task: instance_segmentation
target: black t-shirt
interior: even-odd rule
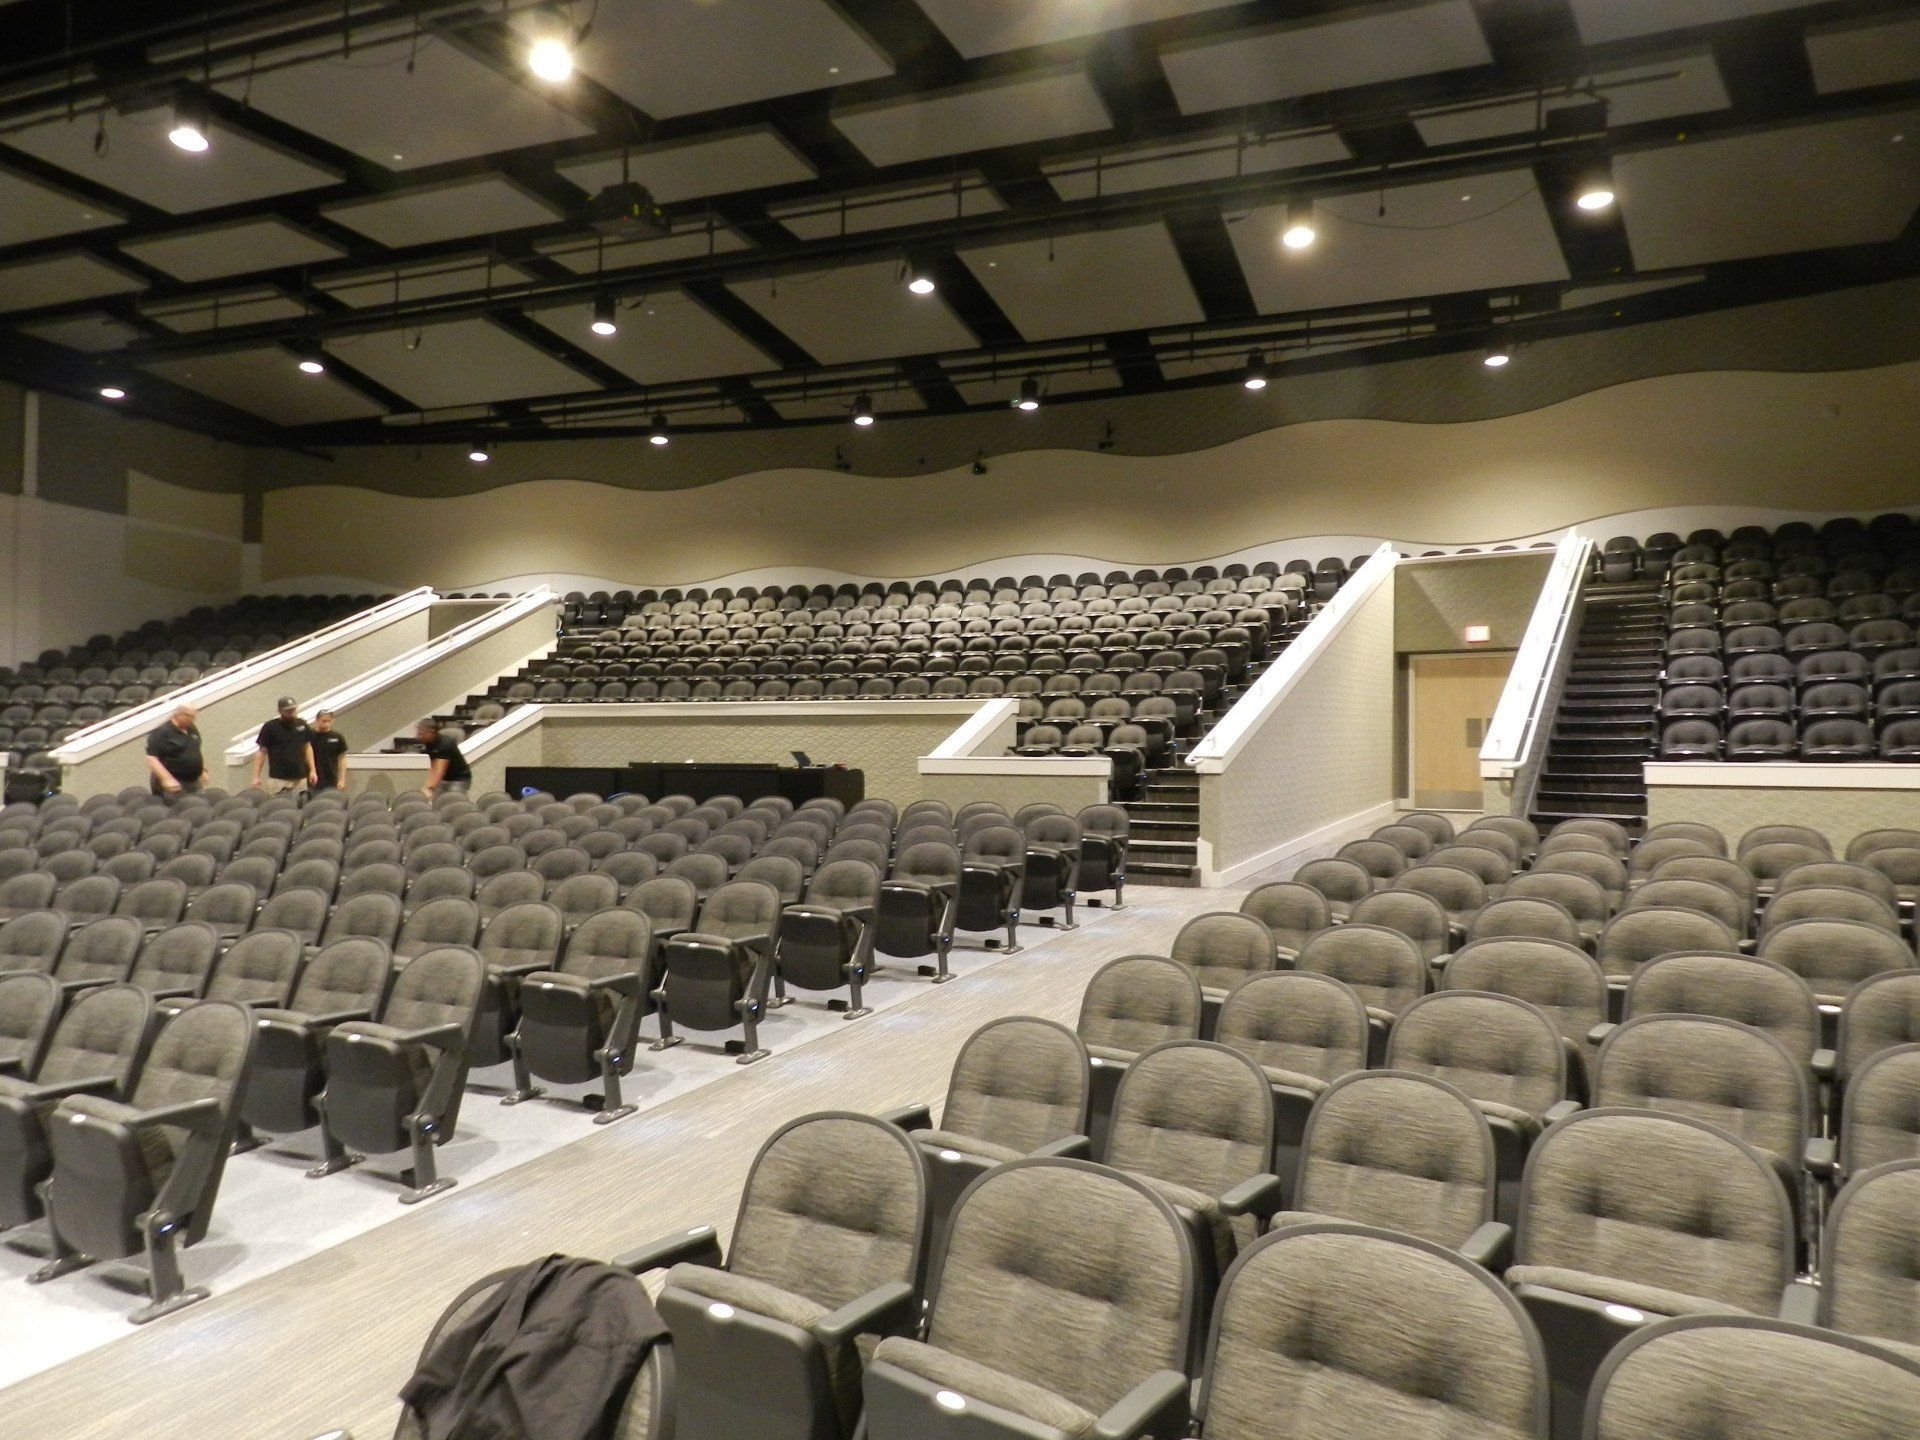
[[[449,736],[443,733],[425,746],[425,752],[431,762],[445,759],[447,767],[441,783],[462,783],[471,781],[471,771],[456,742]]]
[[[307,725],[301,720],[288,721],[276,716],[263,725],[255,742],[267,755],[267,770],[271,779],[305,781],[308,772],[305,750],[311,736]]]
[[[336,787],[339,777],[339,759],[349,748],[347,741],[338,731],[314,731],[310,733],[309,740],[312,747],[315,771],[318,777],[317,788],[326,789]]]
[[[160,760],[163,768],[175,779],[183,783],[191,783],[198,780],[205,768],[200,733],[195,725],[181,730],[169,720],[149,733],[145,753]]]

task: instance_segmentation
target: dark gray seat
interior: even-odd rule
[[[876,911],[875,950],[885,956],[910,959],[931,955],[935,957],[934,967],[919,966],[921,974],[930,974],[937,985],[952,978],[947,965],[955,923],[962,860],[958,846],[946,841],[930,841],[908,844],[904,840],[891,874],[881,884]]]
[[[1023,912],[1062,910],[1064,927],[1074,928],[1073,912],[1081,863],[1083,835],[1080,823],[1072,817],[1057,813],[1036,815],[1025,821],[1025,848],[1020,907]]]
[[[20,913],[0,924],[0,972],[25,971],[48,973],[52,971],[67,940],[69,931],[65,916],[53,910],[35,910]]]
[[[960,871],[953,925],[955,932],[1005,931],[1004,953],[1011,954],[1019,951],[1018,928],[1026,859],[1026,838],[1005,819],[984,813],[973,818],[980,826],[967,834],[963,821]],[[987,941],[990,949],[1001,942]]]
[[[756,1063],[770,1053],[759,1046],[759,1025],[766,1012],[771,975],[775,931],[781,910],[780,897],[773,887],[758,881],[732,881],[717,888],[702,906],[696,927],[663,942],[659,983],[653,993],[662,1035],[653,1048],[660,1051],[684,1040],[673,1027],[704,1031],[743,1030],[742,1040],[727,1043],[741,1064]]]
[[[779,914],[773,945],[773,1007],[787,1003],[787,985],[813,991],[848,990],[847,1000],[828,1002],[851,1019],[870,1013],[863,1001],[863,987],[871,973],[877,908],[882,880],[876,867],[857,860],[833,860],[820,867],[809,884],[804,903],[787,903]]]
[[[518,985],[519,1020],[505,1044],[515,1066],[515,1090],[501,1103],[516,1104],[545,1093],[531,1082],[536,1078],[573,1086],[599,1078],[602,1086],[595,1123],[606,1124],[632,1113],[635,1107],[623,1101],[620,1080],[632,1067],[640,1019],[651,1010],[653,937],[645,914],[618,907],[588,917],[572,934],[563,960],[556,969],[529,973]]]
[[[416,956],[447,945],[472,947],[476,943],[480,926],[478,907],[471,899],[447,896],[427,901],[412,912],[404,922],[394,947],[395,958],[403,965]]]
[[[372,938],[354,937],[325,946],[306,963],[286,1007],[257,1007],[258,1049],[252,1074],[241,1101],[241,1149],[258,1145],[255,1130],[284,1135],[304,1130],[320,1123],[315,1101],[325,1083],[324,1060],[326,1037],[336,1025],[354,1020],[370,1020],[377,1012],[393,976],[393,959],[389,947]]]

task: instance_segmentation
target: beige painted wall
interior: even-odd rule
[[[919,798],[942,800],[956,811],[964,804],[980,801],[997,803],[1011,815],[1027,804],[1046,803],[1056,804],[1071,815],[1090,805],[1107,802],[1107,784],[1096,777],[1073,775],[1048,776],[1025,774],[931,775],[921,777]]]
[[[1391,535],[1438,543],[1477,543],[1533,535],[1600,517],[1679,504],[1865,509],[1920,502],[1920,362],[1869,371],[1812,374],[1698,373],[1621,384],[1525,413],[1447,425],[1346,418],[1288,425],[1189,453],[1145,456],[1039,449],[995,457],[986,476],[955,470],[907,479],[842,474],[826,469],[772,469],[688,490],[631,490],[569,478],[535,479],[479,494],[415,498],[321,484],[274,491],[265,497],[263,575],[343,574],[397,586],[424,582],[452,588],[518,574],[576,574],[675,583],[776,565],[880,576],[922,575],[980,566],[1002,556],[1055,553],[1101,557],[1116,564],[1163,563],[1296,536]],[[340,468],[371,483],[415,483],[405,451],[354,455]],[[543,463],[566,463],[558,447]]]
[[[1205,870],[1216,873],[1249,864],[1394,798],[1394,633],[1396,573],[1358,605],[1340,631],[1221,772],[1200,774],[1200,838],[1207,849]]]
[[[1751,787],[1650,785],[1648,796],[1648,825],[1679,821],[1695,821],[1717,826],[1733,844],[1747,830],[1762,824],[1798,824],[1824,832],[1838,856],[1854,837],[1871,829],[1920,826],[1920,789],[1826,789],[1757,785]]]
[[[1530,551],[1498,556],[1403,561],[1395,571],[1395,649],[1404,654],[1461,651],[1470,649],[1511,650],[1519,647],[1554,556],[1552,551]],[[1462,635],[1469,624],[1487,624],[1492,632],[1486,643],[1468,647]]]

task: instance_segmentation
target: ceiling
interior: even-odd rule
[[[1859,0],[771,0],[7,0],[0,60],[0,376],[84,398],[124,388],[123,407],[232,439],[307,449],[491,435],[532,438],[643,431],[657,412],[682,429],[842,422],[863,392],[883,417],[1003,406],[1029,375],[1056,401],[1230,382],[1256,348],[1276,370],[1486,347],[1920,274],[1920,3]],[[662,238],[603,237],[585,219],[593,192],[626,176],[649,187],[672,223]],[[556,28],[576,38],[574,76],[549,85],[528,72],[528,44]],[[171,103],[183,94],[208,106],[210,148],[193,156],[167,142]],[[1610,172],[1618,204],[1589,215],[1571,201],[1595,167]],[[1319,239],[1302,252],[1278,244],[1290,210],[1311,202]],[[600,297],[619,305],[614,337],[588,328]],[[320,348],[325,374],[295,368]]]

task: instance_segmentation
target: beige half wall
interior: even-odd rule
[[[1920,828],[1920,766],[1883,764],[1651,762],[1646,765],[1649,826],[1675,821],[1703,822],[1719,828],[1732,846],[1745,831],[1762,824],[1806,825],[1826,835],[1837,855],[1844,855],[1847,844],[1860,833],[1879,828]]]

